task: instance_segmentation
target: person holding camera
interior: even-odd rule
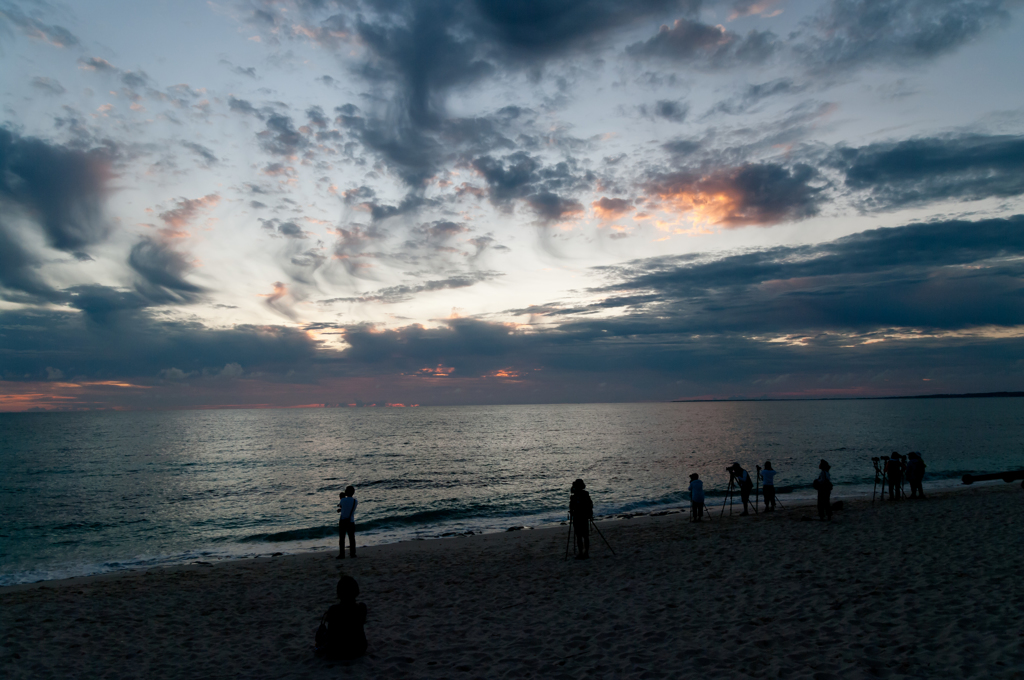
[[[727,469],[739,487],[743,507],[743,511],[740,516],[745,516],[749,515],[748,508],[750,493],[753,487],[753,483],[748,473],[740,466],[738,462],[734,462],[732,466]]]
[[[833,487],[829,473],[830,465],[826,460],[822,459],[819,465],[820,473],[812,485],[818,492],[817,505],[819,520],[832,519],[832,511],[830,497],[831,491]]]
[[[582,479],[577,479],[572,483],[569,508],[570,520],[574,532],[577,551],[576,559],[588,559],[590,542],[590,522],[593,516],[593,502]]]
[[[774,511],[776,507],[774,477],[777,472],[773,470],[771,461],[766,461],[763,469],[758,467],[758,474],[761,478],[763,482],[763,488],[765,508],[766,512]]]

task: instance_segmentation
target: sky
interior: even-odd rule
[[[856,397],[1024,390],[1024,0],[237,0],[155,2],[0,0],[0,411],[657,401],[684,399]]]

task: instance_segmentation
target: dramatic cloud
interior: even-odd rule
[[[282,374],[290,370],[308,370],[316,358],[316,344],[303,331],[277,326],[239,326],[223,330],[214,330],[195,323],[160,320],[123,297],[132,295],[109,290],[104,292],[96,289],[75,298],[89,313],[42,311],[0,312],[0,330],[4,340],[3,378],[47,377],[47,368],[61,371],[67,376],[84,376],[91,379],[142,378],[154,378],[166,369],[174,368],[184,374],[220,373],[225,365],[235,363],[246,369]]]
[[[840,331],[866,332],[891,327],[952,330],[985,326],[1019,326],[1024,322],[1024,216],[973,222],[955,221],[871,230],[818,245],[770,248],[721,257],[698,255],[669,258],[655,258],[605,270],[623,281],[600,290],[650,294],[657,302],[644,320],[672,319],[664,323],[683,332],[742,332],[747,334]]]
[[[800,220],[817,214],[822,190],[810,184],[817,174],[810,166],[798,164],[791,169],[768,163],[716,171],[710,174],[686,171],[664,174],[653,178],[644,185],[644,190],[666,210],[689,215],[695,221],[731,227],[754,225],[768,226],[785,221]]]
[[[858,148],[837,149],[833,163],[845,173],[845,183],[850,189],[867,192],[868,196],[863,201],[864,208],[887,210],[951,199],[978,200],[989,197],[1008,197],[1024,195],[1024,136],[1003,136],[964,135],[955,137],[914,139],[893,143],[880,143]]]
[[[141,277],[136,287],[139,293],[155,304],[178,304],[194,302],[203,291],[202,288],[185,280],[184,275],[192,269],[192,263],[186,256],[174,249],[171,245],[152,239],[144,238],[132,248],[128,261],[133,270]]]
[[[26,301],[34,296],[52,300],[59,296],[37,269],[47,256],[34,250],[32,234],[40,234],[48,246],[71,254],[80,260],[91,259],[87,252],[89,247],[106,239],[112,229],[103,212],[109,176],[109,165],[103,152],[85,152],[18,135],[0,127],[0,287],[27,295]],[[15,293],[15,299],[23,299]]]
[[[975,38],[985,31],[1005,23],[1009,18],[1008,10],[1015,0],[832,0],[808,26],[816,32],[806,43],[796,46],[811,67],[819,71],[842,69],[877,62],[897,65],[931,58],[950,52]]]
[[[83,152],[51,144],[39,139],[21,137],[0,127],[0,199],[7,207],[7,211],[19,209],[25,212],[27,217],[41,227],[51,247],[68,252],[81,252],[88,246],[103,240],[109,234],[109,225],[103,217],[102,208],[109,176],[108,162],[101,152]],[[9,211],[3,222],[11,217]]]

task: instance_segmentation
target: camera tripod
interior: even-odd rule
[[[729,504],[730,508],[730,515],[732,515],[732,507],[734,503],[734,495],[737,490],[738,483],[735,476],[730,469],[730,479],[728,487],[727,486],[726,496],[723,500],[722,509],[720,513],[720,517],[724,516],[724,512],[726,504]],[[754,505],[755,514],[759,514],[756,501]]]
[[[573,528],[574,524],[570,515],[569,526],[569,530],[567,538],[567,543],[565,556],[564,560],[568,559],[570,545],[572,544]],[[592,518],[588,518],[589,524],[598,534],[614,556],[616,554],[606,539],[600,531]],[[573,545],[573,551],[575,555],[576,549]]]
[[[713,519],[712,514],[710,510],[704,501],[701,501],[701,505],[703,510],[709,521]],[[691,501],[690,516],[690,522],[692,523],[697,521],[696,509]]]
[[[885,481],[884,474],[879,465],[879,457],[872,457],[872,461],[874,468],[875,474],[872,498],[872,505],[874,504],[876,491],[879,484],[881,484],[881,493],[879,497],[879,501],[884,501],[885,491]]]

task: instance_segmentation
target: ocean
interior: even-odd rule
[[[871,456],[918,450],[928,465],[925,490],[959,485],[961,475],[1024,468],[1024,398],[746,402],[310,409],[0,414],[0,507],[0,586],[143,567],[271,554],[337,549],[337,495],[349,484],[356,486],[358,541],[363,545],[553,525],[565,519],[571,481],[584,478],[600,516],[651,512],[683,506],[690,472],[701,474],[711,507],[721,502],[728,478],[725,468],[736,460],[749,470],[771,459],[782,502],[814,495],[810,485],[822,457],[831,463],[835,497],[871,495],[874,477]]]

